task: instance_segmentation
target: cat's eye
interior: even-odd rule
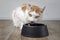
[[[30,17],[33,15],[29,14]]]
[[[31,7],[31,11],[34,11],[34,8]]]
[[[35,16],[35,18],[38,18],[40,16]]]

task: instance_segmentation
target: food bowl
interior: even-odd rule
[[[47,27],[47,25],[39,23],[27,23],[29,24],[24,24],[22,30],[21,35],[28,37],[38,38],[41,37],[45,37],[49,35]]]

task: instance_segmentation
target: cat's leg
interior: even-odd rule
[[[21,23],[20,26],[20,35],[21,35],[20,38],[21,36],[20,40],[22,40],[22,35],[21,34],[22,30],[23,26],[23,23]]]
[[[24,23],[20,23],[20,31],[19,29],[20,33],[21,35],[23,24]]]

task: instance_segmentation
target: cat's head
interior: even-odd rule
[[[22,6],[22,10],[25,11],[27,10],[29,12],[27,13],[28,14],[28,18],[27,19],[28,21],[33,22],[37,21],[40,17],[41,15],[44,11],[45,10],[45,6],[42,8],[38,6],[35,5],[28,4],[28,6],[27,5],[24,5]],[[28,9],[28,10],[27,9]]]

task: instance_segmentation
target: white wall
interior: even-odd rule
[[[45,5],[46,5],[46,9],[44,13],[44,18],[42,19],[47,20],[60,20],[60,7],[59,3],[60,5],[60,0],[0,0],[0,19],[11,19],[12,10],[17,7],[18,7],[22,4],[24,3],[28,3],[35,4],[42,7]]]

